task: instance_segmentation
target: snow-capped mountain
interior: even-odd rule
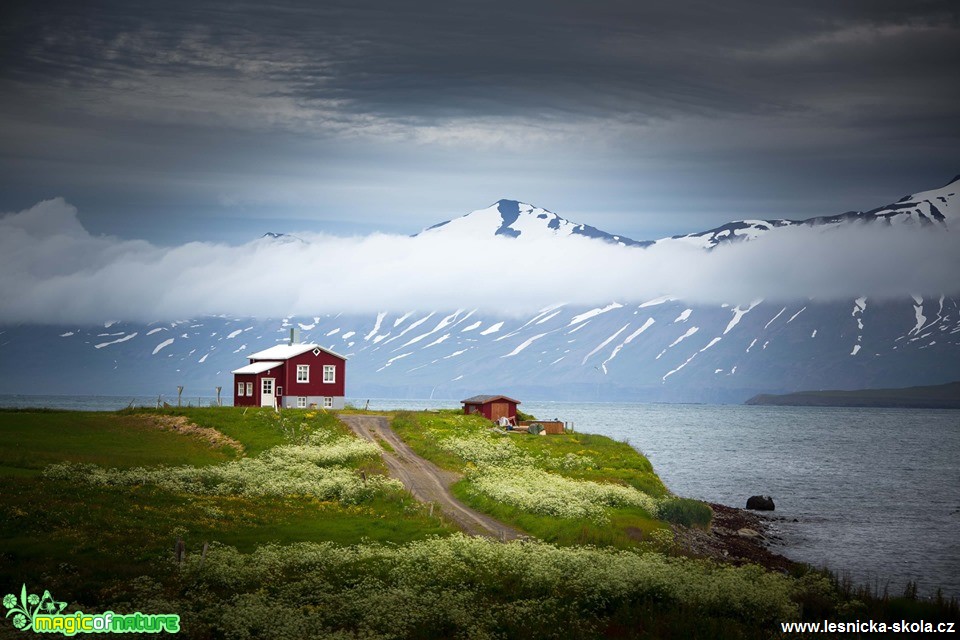
[[[277,243],[300,244],[306,243],[306,241],[298,237],[291,234],[272,232],[265,232],[258,241],[262,243]]]
[[[170,394],[183,384],[187,395],[211,395],[215,386],[231,387],[230,371],[246,362],[246,355],[286,340],[289,328],[300,328],[302,340],[319,344],[349,357],[347,395],[353,397],[457,398],[492,391],[528,399],[579,399],[708,402],[741,402],[756,394],[827,388],[898,387],[960,380],[960,299],[940,295],[882,300],[862,296],[840,301],[799,300],[791,303],[757,300],[741,305],[692,305],[669,297],[629,303],[622,299],[591,306],[553,305],[519,318],[472,309],[385,311],[369,315],[339,314],[335,302],[315,316],[259,319],[220,316],[145,324],[110,321],[96,327],[0,326],[0,390],[4,393]],[[933,225],[957,232],[959,179],[940,189],[918,193],[881,208],[801,221],[739,221],[704,233],[657,241],[697,243],[706,250],[734,239],[754,240],[788,226],[863,224]],[[543,209],[503,199],[492,206],[428,229],[421,233],[483,234],[542,239],[563,235],[582,235],[617,244],[646,245],[566,220]]]
[[[432,234],[441,233],[467,237],[475,237],[495,235],[514,238],[533,239],[569,236],[581,236],[627,246],[647,246],[651,242],[638,242],[626,237],[610,234],[588,225],[571,222],[550,211],[517,201],[502,199],[487,208],[475,211],[459,218],[442,222],[423,230],[420,234]]]
[[[755,239],[775,229],[800,225],[813,226],[836,225],[859,222],[868,224],[938,226],[945,228],[957,228],[960,210],[954,197],[960,186],[960,176],[956,176],[951,182],[941,188],[906,196],[897,202],[868,211],[851,211],[836,215],[816,217],[801,221],[780,219],[766,220],[744,220],[731,222],[711,230],[658,240],[657,242],[679,241],[710,249],[724,242]]]
[[[779,219],[734,221],[706,231],[646,241],[637,241],[624,236],[611,234],[588,225],[573,222],[545,209],[517,201],[502,199],[484,209],[477,210],[461,217],[439,223],[424,230],[420,234],[447,234],[459,237],[502,236],[514,238],[534,239],[574,235],[599,239],[616,244],[640,247],[663,243],[683,243],[709,249],[726,242],[756,239],[778,228],[801,226],[826,226],[860,222],[867,224],[904,225],[957,227],[960,210],[954,197],[960,186],[960,175],[943,187],[906,196],[897,202],[867,211],[851,211],[840,214],[800,220]]]

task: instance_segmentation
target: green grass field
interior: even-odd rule
[[[167,491],[155,486],[93,486],[43,477],[42,468],[61,462],[90,463],[109,468],[188,466],[201,468],[226,463],[238,457],[233,447],[214,447],[204,439],[153,427],[152,416],[184,416],[199,426],[213,428],[244,444],[246,456],[256,456],[273,447],[300,441],[310,434],[322,430],[344,435],[349,431],[329,413],[291,410],[279,415],[272,411],[226,408],[131,410],[118,412],[0,411],[0,479],[7,478],[8,489],[0,493],[0,537],[4,542],[0,558],[0,584],[37,580],[37,576],[58,576],[54,579],[75,594],[92,595],[98,585],[115,584],[155,570],[170,559],[175,541],[182,538],[190,550],[197,551],[204,542],[220,542],[248,552],[263,544],[289,544],[299,542],[330,542],[346,545],[367,541],[399,544],[455,531],[404,492],[394,491],[356,505],[301,496],[194,495]],[[379,457],[351,461],[348,466],[369,476],[386,472]]]
[[[212,428],[242,443],[248,455],[255,455],[267,449],[296,440],[322,425],[326,429],[347,433],[348,429],[334,418],[332,414],[316,410],[289,410],[279,413],[267,408],[221,407],[201,408],[135,409],[121,411],[120,416],[133,414],[183,416],[198,426]]]
[[[34,473],[52,463],[66,460],[119,467],[190,464],[195,466],[219,463],[235,457],[232,448],[214,449],[199,438],[186,437],[150,426],[132,414],[52,411],[0,411],[0,475]]]
[[[546,515],[531,507],[493,499],[476,488],[484,456],[496,456],[506,478],[512,470],[571,489],[570,502],[576,502],[581,487],[614,488],[648,506],[669,503],[682,512],[699,505],[672,499],[644,457],[623,443],[584,434],[542,437],[492,435],[487,422],[455,412],[397,413],[394,428],[424,457],[467,474],[453,489],[464,501],[544,540],[505,544],[461,535],[394,484],[374,482],[386,470],[374,446],[358,442],[334,416],[322,412],[189,408],[109,413],[0,410],[0,587],[13,594],[23,583],[32,594],[46,590],[71,604],[66,611],[169,612],[180,614],[184,637],[195,638],[614,638],[774,638],[779,619],[958,619],[957,602],[921,602],[914,597],[888,598],[839,584],[816,572],[791,577],[752,566],[739,568],[676,555],[661,544],[667,525],[642,505],[605,506],[582,518]],[[156,417],[181,417],[240,441],[245,451],[214,445],[207,438],[156,428]],[[373,490],[326,499],[308,493],[325,489],[324,481]],[[276,483],[320,474],[297,495]],[[186,559],[174,561],[175,541],[185,541]],[[0,620],[0,637],[16,633],[8,620]],[[534,496],[549,501],[550,493],[530,486]],[[183,484],[164,484],[173,475]]]

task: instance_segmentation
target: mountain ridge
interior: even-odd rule
[[[912,408],[960,409],[960,380],[940,385],[874,389],[803,391],[779,395],[761,394],[748,399],[745,404],[771,406],[818,406],[843,407]]]
[[[947,199],[955,196],[955,192],[943,193],[956,186],[960,179],[960,174],[942,187],[908,195],[895,202],[864,211],[852,211],[797,220],[780,218],[735,220],[704,231],[650,240],[635,240],[625,236],[611,233],[586,224],[571,221],[548,210],[517,200],[501,199],[486,208],[473,211],[463,216],[443,221],[426,228],[414,236],[432,233],[464,232],[468,235],[482,233],[519,239],[524,233],[536,237],[574,235],[597,239],[625,246],[645,247],[667,242],[684,242],[710,249],[731,241],[752,240],[780,228],[798,226],[822,226],[854,222],[892,224],[915,224],[921,226],[938,225],[947,229],[960,215],[957,206]]]
[[[515,397],[534,399],[619,400],[653,402],[742,402],[759,393],[786,393],[815,387],[838,388],[895,387],[936,384],[960,379],[960,299],[945,295],[905,296],[889,299],[856,296],[832,301],[804,298],[786,302],[758,299],[748,304],[691,304],[669,296],[631,302],[628,288],[624,297],[591,305],[553,304],[522,316],[468,309],[420,309],[414,300],[406,310],[385,310],[369,314],[340,312],[335,302],[311,316],[256,318],[211,315],[170,322],[106,322],[101,325],[10,325],[0,328],[0,393],[157,394],[182,384],[193,394],[231,385],[230,371],[245,363],[246,355],[286,340],[290,327],[300,328],[303,338],[349,357],[347,395],[354,397],[465,397],[492,390]],[[547,241],[558,235],[583,235],[593,229],[564,220],[551,212],[515,201],[499,201],[470,220],[472,213],[424,232],[439,233],[461,226],[458,232],[495,234],[499,229],[511,241],[527,236]],[[944,215],[943,226],[951,230],[956,216],[955,180],[940,189],[913,194],[898,207],[871,209],[874,222],[922,225],[920,216],[931,202]],[[777,231],[775,227],[753,236],[750,231],[709,236],[715,247],[727,236],[749,239]],[[608,243],[625,245],[629,239],[601,232]],[[262,242],[296,242],[285,237],[266,236]]]
[[[651,241],[639,242],[624,236],[612,234],[589,225],[570,221],[548,210],[516,200],[500,199],[487,208],[476,210],[463,216],[438,223],[428,227],[413,237],[439,232],[448,233],[452,231],[469,234],[484,233],[512,238],[519,238],[526,232],[525,240],[534,235],[539,238],[551,236],[579,236],[597,239],[626,246],[649,246]]]

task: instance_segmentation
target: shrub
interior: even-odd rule
[[[661,520],[689,527],[695,526],[705,528],[710,524],[713,516],[713,511],[707,504],[693,499],[676,497],[663,499],[657,504],[656,514]]]
[[[479,469],[468,476],[470,489],[502,503],[517,507],[531,513],[574,519],[589,519],[601,524],[606,524],[610,521],[605,507],[636,506],[652,514],[656,509],[655,499],[631,487],[620,485],[570,479],[535,468],[507,468],[490,466]]]
[[[105,468],[96,465],[63,463],[49,466],[43,473],[48,478],[102,486],[154,485],[170,491],[206,495],[283,496],[290,495],[306,495],[322,500],[337,500],[344,503],[357,503],[388,490],[399,490],[404,488],[399,481],[374,474],[365,480],[346,464],[378,456],[380,451],[377,445],[352,437],[318,431],[307,438],[308,444],[276,446],[256,457],[240,459],[223,464],[203,467],[185,466],[123,469]]]
[[[251,554],[241,554],[231,547],[211,546],[202,570],[198,556],[189,557],[181,576],[192,586],[190,599],[180,603],[186,614],[219,628],[229,637],[336,637],[391,638],[416,637],[485,638],[525,637],[602,638],[605,618],[614,611],[647,605],[658,614],[703,620],[714,619],[769,628],[778,620],[795,619],[798,612],[793,600],[794,580],[756,567],[726,567],[686,558],[588,547],[572,548],[533,542],[504,544],[457,534],[446,538],[434,538],[400,546],[360,544],[346,548],[328,544],[263,545]]]

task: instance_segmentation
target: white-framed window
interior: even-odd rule
[[[297,365],[296,380],[299,383],[309,383],[309,365],[301,364],[302,365]]]
[[[323,365],[323,383],[336,383],[336,365]]]
[[[244,393],[245,389],[245,385],[243,382],[239,382],[237,386],[237,395],[238,397],[246,395]]]
[[[326,408],[332,408],[333,406],[333,398],[331,397],[324,397],[323,400],[323,407]]]
[[[307,398],[303,396],[298,396],[297,399],[297,408],[306,408],[307,404]]]
[[[262,385],[261,394],[268,396],[273,395],[273,386],[274,380],[271,378],[265,378],[261,379]]]
[[[251,382],[247,382],[246,385],[246,395],[252,397],[253,395],[253,383]]]

